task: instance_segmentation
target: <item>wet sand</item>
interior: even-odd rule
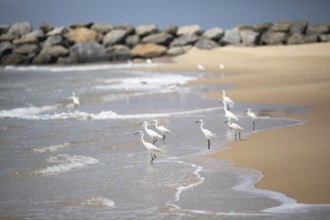
[[[303,125],[254,133],[244,141],[227,143],[230,149],[209,156],[219,158],[229,158],[239,167],[253,168],[262,171],[264,178],[255,185],[259,188],[268,189],[281,192],[295,199],[300,203],[317,204],[330,204],[330,133],[330,43],[314,44],[291,46],[239,47],[226,47],[208,51],[193,49],[186,54],[176,58],[176,64],[160,68],[170,70],[195,70],[198,62],[205,66],[206,71],[229,74],[229,77],[222,77],[219,73],[219,78],[201,80],[194,83],[215,84],[220,84],[224,83],[232,85],[231,89],[227,90],[227,95],[237,102],[251,103],[282,104],[298,105],[307,108],[306,113],[269,111],[267,115],[276,115],[306,121]],[[208,96],[221,99],[220,90],[209,92]],[[225,64],[225,70],[219,70],[219,63]]]

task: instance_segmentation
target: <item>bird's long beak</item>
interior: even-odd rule
[[[227,119],[224,123],[228,123]]]
[[[140,133],[141,132],[138,132],[134,133],[134,135],[136,135]]]
[[[199,120],[194,123],[199,123],[200,121]]]

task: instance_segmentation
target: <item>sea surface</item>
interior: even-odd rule
[[[215,77],[211,72],[184,72],[148,71],[148,66],[158,66],[167,64],[100,64],[96,65],[24,67],[9,66],[0,68],[0,217],[23,219],[279,219],[330,219],[330,205],[301,204],[281,193],[258,189],[253,186],[264,176],[257,170],[235,167],[231,160],[211,159],[208,154],[225,150],[229,142],[234,140],[234,134],[228,130],[222,104],[220,91],[225,88],[230,97],[230,85],[191,85],[187,83],[200,78]],[[173,132],[167,135],[164,144],[159,140],[156,144],[164,153],[158,153],[154,162],[150,163],[151,156],[141,143],[140,135],[134,135],[137,131],[144,130],[142,123],[146,120],[151,124],[149,128],[156,130],[152,123],[155,118]],[[296,106],[281,106],[259,105],[252,103],[236,103],[231,110],[240,117],[239,124],[244,128],[242,139],[248,139],[252,132],[252,123],[244,113],[248,107],[258,113],[270,110],[300,111]],[[285,118],[271,117],[263,114],[256,126],[257,131],[299,125],[305,122]],[[207,142],[200,129],[200,125],[194,122],[200,119],[204,119],[204,127],[210,130],[217,135],[217,139],[211,141],[211,149],[207,150]],[[219,90],[219,99],[208,99],[202,94],[211,90]],[[72,101],[72,92],[80,98],[80,106],[73,106]],[[150,141],[149,137],[145,134],[145,140]]]

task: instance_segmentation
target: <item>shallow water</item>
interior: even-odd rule
[[[212,86],[187,86],[186,82],[202,77],[212,77],[212,73],[177,72],[154,72],[135,70],[126,65],[89,65],[69,67],[9,67],[0,69],[0,150],[0,216],[21,217],[41,219],[219,219],[326,219],[330,214],[330,206],[298,204],[294,200],[280,193],[270,191],[255,189],[253,184],[262,178],[262,174],[256,170],[233,167],[232,161],[207,158],[207,154],[224,150],[227,142],[233,140],[234,136],[226,127],[223,109],[218,100],[206,99],[201,93],[214,89],[223,89]],[[163,150],[164,154],[158,154],[154,163],[150,164],[150,155],[141,144],[140,137],[132,134],[142,129],[143,120],[151,121],[156,118],[173,131],[167,136],[165,144],[157,142],[156,145]],[[284,109],[288,111],[299,111],[295,106],[270,106],[241,103],[236,103],[232,111],[240,115],[239,123],[245,130],[242,135],[242,139],[248,139],[252,129],[251,121],[242,113],[248,106],[257,112],[267,109]],[[257,125],[257,131],[301,124],[305,122],[282,118],[262,117]],[[207,150],[207,142],[195,121],[204,118],[205,127],[217,134],[217,139],[211,142],[211,149]],[[73,90],[82,103],[78,108],[73,108],[71,98]]]

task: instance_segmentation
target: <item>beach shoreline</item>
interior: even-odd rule
[[[225,47],[208,51],[193,49],[186,54],[175,58],[175,63],[161,67],[162,70],[197,70],[196,66],[199,62],[204,65],[206,71],[222,74],[218,78],[202,79],[191,83],[204,84],[228,84],[233,87],[227,90],[228,95],[237,102],[268,104],[286,104],[307,107],[307,112],[273,112],[275,114],[305,122],[301,125],[253,133],[248,136],[247,140],[228,143],[229,149],[209,156],[213,158],[233,160],[235,166],[260,170],[264,176],[261,181],[256,184],[257,188],[273,190],[283,193],[300,203],[313,204],[330,204],[330,173],[328,169],[330,165],[329,157],[330,153],[328,132],[330,128],[330,118],[328,114],[330,107],[330,43],[311,44],[291,46],[239,47]],[[220,89],[205,94],[213,98],[221,99]],[[218,69],[220,63],[224,64],[225,70]],[[231,77],[221,77],[225,74]]]

